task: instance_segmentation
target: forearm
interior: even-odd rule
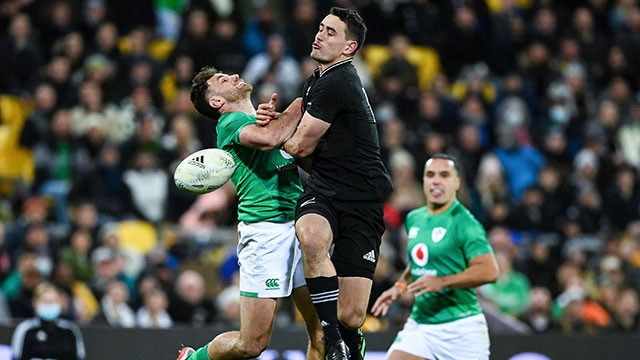
[[[497,276],[497,272],[490,266],[483,264],[479,265],[472,265],[464,271],[460,273],[441,277],[445,283],[445,288],[473,288],[488,283],[496,281]]]
[[[411,276],[410,265],[408,265],[405,269],[401,275],[398,280],[398,282],[403,282],[401,283],[407,284],[411,282],[412,278]]]
[[[301,116],[301,98],[294,101],[277,119],[270,122],[266,126],[261,126],[256,124],[250,125],[241,131],[240,136],[240,142],[245,146],[262,150],[271,150],[280,147],[282,143],[292,136],[295,131]]]

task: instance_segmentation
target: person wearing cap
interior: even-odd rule
[[[63,308],[63,302],[59,290],[53,285],[49,283],[42,283],[35,290],[33,303],[36,313],[35,317],[25,320],[18,325],[13,333],[11,345],[13,354],[13,359],[17,360],[36,359],[60,359],[75,360],[84,359],[86,355],[83,339],[79,328],[71,321],[60,318]]]

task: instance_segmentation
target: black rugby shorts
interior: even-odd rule
[[[304,192],[298,199],[296,209],[296,221],[305,214],[312,213],[320,215],[327,219],[332,229],[334,246],[331,258],[338,276],[343,277],[362,277],[372,279],[374,274],[378,259],[382,235],[385,229],[383,214],[383,206],[381,202],[363,201],[340,201],[328,198],[318,193]]]

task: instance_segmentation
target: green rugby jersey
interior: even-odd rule
[[[218,147],[231,153],[236,163],[236,169],[231,179],[236,188],[239,199],[238,217],[239,221],[252,222],[266,221],[281,222],[294,220],[296,201],[303,190],[299,179],[297,167],[292,156],[281,150],[262,151],[243,146],[240,142],[239,137],[241,131],[245,126],[257,123],[254,115],[250,115],[240,112],[234,112],[221,115],[216,128]]]
[[[456,199],[447,211],[441,214],[433,215],[428,213],[426,206],[412,211],[407,215],[405,225],[408,236],[408,246],[411,274],[414,281],[423,275],[440,276],[452,275],[463,272],[468,266],[469,260],[478,255],[489,253],[493,251],[487,240],[484,228],[462,204]],[[416,322],[424,324],[436,324],[449,322],[481,313],[474,289],[470,288],[462,289],[446,288],[439,292],[427,293],[417,298],[413,307],[411,316]]]

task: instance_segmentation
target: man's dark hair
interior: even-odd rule
[[[218,119],[220,115],[218,110],[211,107],[208,102],[208,96],[207,94],[209,90],[207,82],[210,78],[219,72],[217,69],[211,66],[205,66],[196,74],[192,81],[190,99],[197,111],[203,115],[213,119]]]
[[[458,162],[455,156],[448,154],[443,153],[439,153],[430,157],[427,161],[434,159],[441,159],[448,160],[452,162],[453,162],[454,167],[459,177],[463,178],[462,177],[463,174],[461,169],[458,164]]]
[[[331,7],[330,14],[337,17],[346,24],[346,39],[357,41],[357,48],[350,54],[354,56],[364,43],[367,30],[367,28],[363,19],[355,10],[337,7]]]

